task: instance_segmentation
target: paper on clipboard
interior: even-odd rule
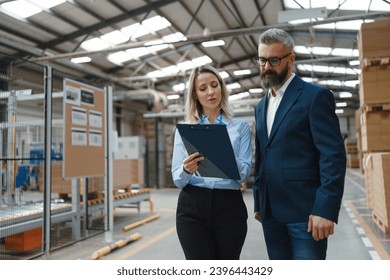
[[[178,124],[176,125],[188,153],[191,154],[198,151],[200,153],[206,158],[202,161],[200,163],[198,172],[201,177],[209,177],[240,180],[240,176],[230,139],[225,125],[199,124]]]

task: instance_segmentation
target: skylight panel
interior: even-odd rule
[[[193,62],[195,66],[200,66],[205,65],[212,62],[212,59],[210,57],[206,56],[201,56],[203,57],[199,57],[192,60],[192,62]]]
[[[12,1],[1,4],[1,8],[8,14],[13,17],[20,18],[26,18],[38,13],[42,11],[42,9],[28,2],[23,0],[18,0],[20,1]]]
[[[51,1],[45,0],[32,0],[28,1],[31,2],[42,8],[47,9],[49,9],[53,7],[61,4],[67,1],[68,0],[49,0]]]
[[[164,42],[169,43],[173,43],[182,41],[186,41],[187,39],[181,32],[178,32],[165,36],[162,38]]]
[[[148,48],[150,52],[155,53],[156,53],[161,50],[169,48],[169,45],[167,44],[163,44],[159,45],[155,45],[146,47]]]
[[[317,25],[314,26],[314,28],[319,29],[327,29],[348,30],[359,30],[363,22],[373,22],[373,20],[364,20],[366,21],[360,20],[354,20],[350,21],[343,21],[332,23]]]
[[[185,61],[180,63],[176,66],[182,71],[185,71],[191,69],[195,67],[193,62],[191,61]]]
[[[145,35],[150,34],[150,31],[144,26],[138,23],[137,23],[130,25],[119,30],[128,36],[131,37],[132,40],[134,40]]]
[[[340,48],[336,48],[332,49],[327,47],[308,47],[298,45],[294,47],[294,52],[298,54],[310,54],[328,56],[328,55],[337,56],[348,56],[355,57],[359,56],[359,50],[357,49]]]
[[[297,68],[301,71],[315,72],[326,73],[332,73],[343,74],[343,75],[347,74],[352,75],[356,75],[356,70],[354,69],[343,67],[331,67],[327,66],[319,65],[301,64],[303,65],[297,65]]]
[[[117,65],[121,66],[123,63],[123,62],[131,60],[132,58],[129,54],[124,51],[119,51],[121,52],[116,52],[108,55],[107,58],[108,60]]]
[[[332,50],[331,54],[334,56],[347,56],[358,57],[359,55],[359,50],[357,49],[338,48],[337,48],[336,48]]]
[[[337,0],[329,0],[325,1],[321,0],[301,0],[297,1],[291,0],[284,0],[284,4],[287,9],[301,9],[301,5],[305,9],[314,8],[325,7],[329,10],[333,10],[337,9],[344,10],[351,10],[366,11],[370,6],[370,11],[389,11],[389,5],[386,1],[378,0],[347,0],[343,1]]]
[[[129,39],[129,37],[125,35],[125,34],[118,30],[116,30],[101,36],[100,38],[105,41],[113,45],[117,45],[128,41]]]
[[[127,49],[126,52],[127,53],[131,56],[130,57],[134,59],[137,58],[144,56],[151,53],[150,52],[149,49],[145,47],[139,47],[141,48],[137,48]]]
[[[111,46],[110,45],[108,42],[106,42],[99,38],[93,38],[82,43],[81,46],[84,49],[88,51],[97,51],[105,49]]]
[[[156,78],[163,77],[166,75],[160,70],[157,70],[150,72],[146,75],[151,78]]]
[[[171,23],[163,17],[159,16],[155,16],[155,17],[150,18],[143,21],[142,24],[145,27],[151,31],[156,31],[161,30],[170,26],[171,26]]]
[[[167,75],[172,75],[176,74],[181,70],[175,65],[173,65],[171,66],[166,67],[162,69],[161,68],[162,72],[163,72]]]

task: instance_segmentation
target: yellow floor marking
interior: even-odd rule
[[[348,201],[348,204],[354,214],[360,225],[373,245],[375,249],[383,261],[384,260],[390,260],[390,255],[388,254],[386,250],[372,231],[371,229],[365,221],[361,216],[359,212],[356,209],[351,201]]]
[[[151,239],[127,252],[126,254],[121,255],[114,259],[119,260],[123,260],[128,258],[157,242],[168,235],[171,234],[176,231],[176,227],[173,227],[163,232]]]

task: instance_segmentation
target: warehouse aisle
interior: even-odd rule
[[[91,238],[53,252],[49,257],[44,256],[38,259],[72,260],[79,259],[87,260],[91,258],[92,253],[118,240],[123,239],[135,233],[141,234],[143,238],[102,257],[102,260],[174,260],[185,259],[175,232],[175,218],[176,202],[179,190],[172,188],[152,191],[152,196],[155,206],[155,213],[160,214],[160,218],[126,232],[121,229],[125,226],[153,215],[149,210],[149,203],[143,202],[141,206],[141,211],[138,215],[135,209],[119,208],[115,210],[115,229],[113,242],[104,242],[104,233]],[[328,260],[353,260],[390,259],[390,234],[383,234],[372,221],[370,213],[366,206],[363,177],[358,170],[348,169],[347,174],[345,192],[339,222],[335,229],[335,234],[329,239]],[[260,223],[253,219],[253,205],[251,188],[243,192],[249,215],[248,224],[248,233],[241,256],[243,260],[267,259],[267,256]]]

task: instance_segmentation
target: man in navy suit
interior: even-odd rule
[[[257,61],[260,67],[261,80],[263,87],[268,91],[256,107],[255,174],[253,187],[255,216],[262,224],[269,259],[326,259],[327,239],[334,231],[334,224],[337,223],[343,194],[346,168],[346,155],[338,119],[335,113],[335,104],[332,92],[304,81],[291,71],[295,59],[293,38],[288,33],[280,29],[272,28],[260,35]]]

